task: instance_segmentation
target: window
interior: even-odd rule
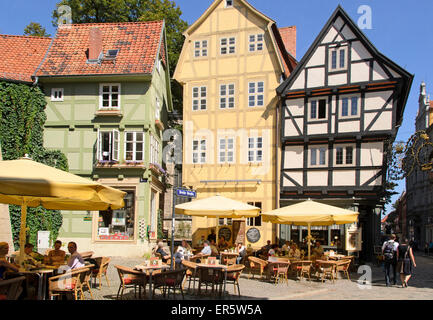
[[[229,108],[232,109],[235,107],[235,88],[234,84],[229,84],[227,85],[220,85],[220,108],[223,109]]]
[[[343,70],[347,68],[347,47],[343,46],[345,47],[331,48],[330,49],[330,71],[336,71]]]
[[[226,8],[231,7],[233,7],[233,1],[235,0],[226,0]]]
[[[219,218],[219,226],[231,226],[232,224],[232,220],[233,222],[232,218]]]
[[[231,54],[235,54],[236,40],[234,37],[229,37],[231,38],[221,38],[220,41],[220,52],[222,55]]]
[[[202,164],[206,163],[206,140],[202,139],[203,140],[193,140],[193,164]]]
[[[98,137],[98,162],[110,162],[119,161],[119,131],[115,129],[111,131],[99,132]]]
[[[125,161],[130,162],[143,162],[144,158],[144,133],[142,132],[126,132],[125,135]]]
[[[246,225],[251,227],[256,226],[254,227],[261,226],[262,224],[261,212],[260,210],[260,215],[256,217],[252,218],[247,218],[246,221]],[[248,204],[256,207],[262,209],[262,203],[260,202],[248,202]]]
[[[345,97],[341,99],[341,117],[345,117],[356,116],[358,115],[358,97]]]
[[[326,165],[326,149],[325,147],[321,147],[319,148],[311,148],[310,153],[310,165],[313,166],[321,166]]]
[[[160,120],[160,113],[161,109],[160,105],[160,101],[158,97],[156,97],[155,108],[155,118],[156,120]]]
[[[98,227],[98,240],[104,240],[117,241],[134,240],[135,220],[135,192],[128,190],[121,190],[127,193],[124,199],[125,207],[119,210],[99,211]]]
[[[263,80],[258,82],[249,82],[249,107],[253,107],[260,106],[258,107],[264,106],[264,84]]]
[[[352,165],[353,163],[353,152],[354,148],[351,146],[339,146],[341,147],[336,147],[336,162],[335,160],[336,165],[341,165],[345,164],[348,165]]]
[[[159,72],[160,74],[161,66],[161,61],[162,60],[158,59],[156,67],[157,67],[158,74]]]
[[[255,163],[262,162],[263,160],[263,141],[262,137],[250,137],[252,138],[248,138],[248,162]]]
[[[208,42],[207,40],[204,40],[200,41],[195,41],[194,44],[194,57],[207,57],[208,53]]]
[[[64,94],[63,96],[64,89],[62,88],[52,88],[51,91],[51,101],[64,101]]]
[[[192,98],[193,104],[193,109],[194,111],[201,110],[206,110],[207,106],[207,87],[203,86],[201,87],[193,87],[193,100]]]
[[[249,51],[252,52],[259,51],[263,51],[264,37],[264,35],[262,34],[259,34],[255,35],[250,35],[249,38]]]
[[[235,139],[233,138],[222,138],[220,139],[219,140],[219,163],[234,163],[234,145]]]
[[[120,84],[101,84],[100,87],[100,107],[101,109],[108,108],[120,108]]]
[[[320,99],[322,100],[312,100],[310,103],[310,119],[326,119],[327,117],[327,104],[325,99]]]
[[[160,164],[160,144],[158,140],[152,135],[150,135],[150,163],[156,164]]]

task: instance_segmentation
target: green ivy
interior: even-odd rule
[[[15,160],[20,158],[27,154],[35,161],[66,171],[68,170],[68,164],[66,156],[58,150],[48,150],[43,147],[43,138],[44,124],[46,120],[45,108],[46,104],[45,95],[39,87],[30,85],[5,82],[0,82],[0,138],[3,160]],[[62,222],[62,216],[60,212],[55,210],[47,210],[41,206],[37,208],[28,208],[27,219],[28,237],[28,241],[36,246],[37,244],[37,235],[38,231],[50,231],[50,241],[56,241]],[[21,207],[10,205],[10,213],[13,238],[15,249],[19,249],[19,237],[21,213]]]

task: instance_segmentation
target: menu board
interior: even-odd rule
[[[221,238],[219,237],[224,236],[225,240],[226,241],[230,241],[231,237],[231,231],[230,229],[225,227],[226,228],[221,228],[219,231],[218,238]]]
[[[247,240],[251,243],[257,243],[260,239],[261,238],[260,231],[256,228],[251,228],[246,232]]]

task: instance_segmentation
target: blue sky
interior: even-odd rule
[[[372,10],[372,29],[363,31],[376,47],[380,51],[409,72],[415,75],[414,81],[405,112],[403,124],[400,129],[396,140],[406,141],[415,130],[414,124],[418,106],[418,100],[419,88],[421,81],[426,81],[427,91],[433,94],[433,40],[429,36],[433,28],[433,20],[431,16],[433,9],[433,0],[418,0],[414,1],[400,0],[305,0],[301,1],[287,0],[249,0],[252,5],[275,21],[279,27],[297,25],[297,58],[300,60],[339,3],[356,23],[360,16],[357,12],[360,5],[369,5]],[[55,30],[51,23],[51,16],[58,0],[14,0],[14,1],[0,1],[0,33],[20,35],[29,22],[38,22],[47,28],[48,33],[55,35]],[[212,1],[208,0],[176,0],[183,13],[182,18],[191,24],[205,11]],[[406,188],[402,180],[397,191],[401,192]]]

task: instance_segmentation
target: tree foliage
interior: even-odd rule
[[[51,35],[47,33],[45,28],[41,26],[41,24],[33,22],[31,22],[24,30],[24,35],[28,36],[43,37],[50,37]]]
[[[46,104],[45,97],[40,88],[33,86],[22,84],[16,84],[5,82],[0,82],[0,136],[3,160],[14,160],[23,157],[26,153],[35,161],[49,165],[65,171],[69,169],[67,159],[64,154],[59,151],[53,150],[46,150],[43,146],[43,130],[46,119],[45,108]],[[37,241],[37,232],[40,230],[46,230],[51,232],[51,239],[55,241],[62,223],[62,217],[59,211],[47,210],[41,207],[36,208],[28,208],[27,225],[29,229],[29,241],[35,245]],[[16,249],[18,249],[21,212],[21,207],[10,205],[10,213],[13,237]]]

